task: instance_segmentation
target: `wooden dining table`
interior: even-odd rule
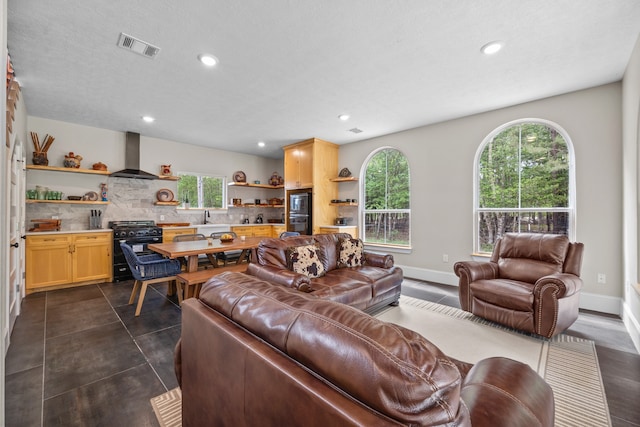
[[[172,242],[152,244],[147,244],[149,249],[171,259],[175,259],[183,257],[187,258],[187,272],[193,272],[198,270],[198,256],[204,254],[212,254],[236,250],[242,250],[240,260],[245,259],[248,251],[257,247],[264,237],[247,237],[243,240],[240,238],[236,238],[231,242],[222,242],[218,239],[187,241]]]

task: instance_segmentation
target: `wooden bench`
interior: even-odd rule
[[[200,270],[192,272],[183,272],[176,275],[176,281],[178,289],[178,297],[180,305],[183,299],[186,299],[190,297],[198,297],[202,284],[209,280],[210,278],[228,271],[239,272],[246,272],[248,264],[246,263],[242,263],[210,269]]]

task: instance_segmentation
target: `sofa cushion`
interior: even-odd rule
[[[200,302],[217,311],[272,345],[357,400],[404,425],[469,425],[468,410],[460,401],[461,375],[455,363],[444,355],[437,347],[417,333],[394,324],[383,322],[349,306],[324,300],[287,288],[273,285],[242,273],[224,273],[213,278],[204,285],[200,294]]]
[[[492,280],[479,280],[475,281],[470,284],[471,292],[474,298],[491,303],[492,305],[524,312],[533,312],[534,306],[533,284],[506,279],[494,279]]]
[[[343,268],[358,267],[364,264],[365,259],[364,256],[364,246],[362,240],[350,238],[344,238],[339,240],[339,246],[338,267]]]
[[[288,252],[289,268],[294,272],[305,275],[312,278],[322,277],[326,272],[326,257],[322,248],[314,244],[307,245],[304,245],[291,247],[286,251]]]

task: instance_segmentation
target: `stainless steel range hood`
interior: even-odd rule
[[[140,170],[140,134],[131,132],[126,132],[125,153],[125,169],[115,172],[110,175],[112,177],[145,179],[158,179],[158,176],[144,171]]]

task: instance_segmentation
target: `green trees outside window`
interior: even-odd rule
[[[371,155],[366,165],[364,181],[364,200],[363,221],[364,227],[363,242],[399,246],[410,246],[410,193],[409,166],[406,158],[402,152],[392,148],[383,148]]]
[[[186,208],[217,209],[225,207],[224,202],[226,195],[225,191],[226,187],[225,183],[226,179],[223,177],[218,177],[195,174],[179,173],[180,181],[179,179],[177,188],[179,201],[181,202],[181,207]]]
[[[528,232],[562,234],[570,234],[573,211],[570,190],[571,169],[570,164],[570,146],[559,130],[547,123],[527,121],[515,124],[501,130],[486,142],[478,158],[477,169],[477,252],[491,252],[495,241],[506,232]]]

